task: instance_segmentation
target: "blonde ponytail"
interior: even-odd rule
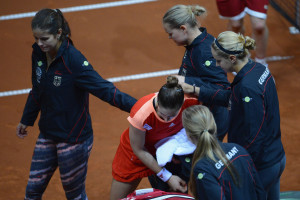
[[[215,121],[212,114],[206,106],[200,105],[196,105],[188,108],[183,111],[182,116],[182,122],[188,136],[194,144],[198,145],[197,146],[193,156],[192,163],[190,178],[190,189],[193,195],[197,197],[196,187],[196,183],[193,171],[195,166],[199,160],[203,158],[207,158],[217,162],[217,160],[221,160],[227,168],[236,185],[239,185],[239,181],[238,174],[234,167],[231,163],[227,158],[224,152],[219,144],[219,142],[216,136],[216,131],[217,129]]]

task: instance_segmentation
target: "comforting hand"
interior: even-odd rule
[[[184,193],[187,191],[187,186],[186,182],[179,177],[175,175],[172,175],[170,179],[169,179],[167,183],[168,183],[171,189],[171,190],[176,191],[178,191]]]
[[[185,93],[193,93],[194,89],[193,85],[191,85],[186,83],[182,83],[179,85],[181,85]]]
[[[27,130],[26,131],[27,126],[21,123],[19,123],[17,127],[16,132],[17,136],[22,139],[26,136],[28,135]]]

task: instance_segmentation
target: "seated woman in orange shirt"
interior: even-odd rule
[[[173,135],[180,131],[183,127],[181,117],[182,111],[189,106],[200,104],[196,98],[185,96],[181,86],[178,83],[178,79],[175,77],[169,76],[166,84],[162,86],[158,93],[153,93],[141,98],[133,107],[128,118],[130,125],[129,129],[125,130],[121,136],[121,140],[114,159],[112,167],[113,180],[111,187],[110,199],[115,200],[127,197],[127,195],[135,190],[143,177],[147,177],[155,173],[158,177],[169,185],[172,190],[182,192],[186,192],[187,188],[186,183],[179,177],[174,175],[166,169],[159,166],[155,158],[155,154],[156,150],[154,146],[160,140]]]

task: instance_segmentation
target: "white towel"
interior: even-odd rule
[[[183,128],[176,134],[172,136],[165,138],[161,140],[155,144],[157,161],[160,167],[161,166],[162,167],[172,160],[173,155],[185,155],[193,153],[195,151],[196,147],[187,137],[185,129]]]

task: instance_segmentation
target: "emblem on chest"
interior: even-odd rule
[[[39,84],[42,76],[42,71],[40,67],[37,67],[36,70],[36,79]]]
[[[54,76],[53,83],[53,85],[57,87],[61,85],[62,79],[62,77],[60,76]]]

